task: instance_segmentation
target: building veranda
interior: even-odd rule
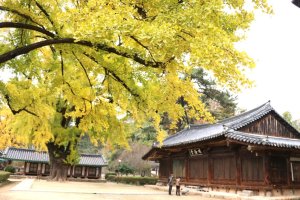
[[[42,176],[46,176],[50,175],[49,156],[47,152],[41,152],[30,149],[17,148],[9,147],[2,153],[1,158],[7,160],[11,163],[13,162],[17,162],[22,164],[22,170],[21,174],[25,175]],[[82,178],[97,179],[101,178],[102,167],[108,166],[106,162],[102,155],[80,154],[79,162],[77,165],[68,167],[68,172],[67,176],[74,178]]]
[[[266,194],[267,192],[273,194],[295,194],[300,188],[300,133],[279,115],[268,102],[256,108],[241,114],[218,122],[214,124],[193,125],[164,140],[161,147],[154,147],[147,153],[143,157],[143,159],[156,161],[160,163],[159,174],[159,178],[161,182],[166,183],[168,176],[172,173],[177,177],[182,177],[183,184],[206,187],[210,190],[223,190],[236,192],[247,189],[252,190],[260,194]]]

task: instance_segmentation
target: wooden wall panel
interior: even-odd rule
[[[207,157],[198,157],[189,160],[189,178],[192,179],[204,179],[206,180],[208,176],[208,161]]]
[[[184,159],[174,159],[173,162],[173,174],[176,178],[177,177],[185,178],[185,173],[186,169],[185,171],[186,164]]]
[[[282,184],[286,184],[288,180],[287,175],[287,162],[286,158],[282,157],[277,157],[273,156],[275,157],[270,157],[269,174],[270,172],[270,180],[272,184],[278,184],[278,183]]]
[[[159,176],[162,178],[170,177],[169,176],[171,172],[170,171],[170,161],[167,159],[163,159],[165,160],[160,160],[159,171]]]
[[[262,118],[255,121],[244,127],[239,129],[239,131],[251,133],[266,135],[281,137],[294,138],[300,138],[300,135],[290,127],[288,125],[281,121],[279,119],[274,113],[270,113]]]
[[[264,167],[263,158],[254,156],[252,157],[248,156],[244,156],[241,158],[242,176],[242,182],[263,182],[264,180]]]
[[[234,156],[225,156],[225,155],[221,157],[220,156],[214,157],[212,157],[212,171],[213,169],[212,177],[213,175],[212,180],[213,182],[218,181],[235,181],[236,179],[236,160]]]
[[[293,174],[293,180],[291,181],[295,182],[300,183],[300,163],[299,161],[297,162],[293,162],[291,163],[292,167],[290,168],[294,171],[292,172]]]

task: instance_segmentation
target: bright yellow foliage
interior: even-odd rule
[[[23,47],[30,48],[32,44],[49,40],[57,42],[35,48],[4,61],[1,66],[13,70],[15,78],[6,83],[0,82],[0,92],[3,109],[8,110],[8,105],[15,111],[14,115],[3,114],[7,132],[2,132],[5,139],[7,134],[18,135],[24,143],[32,142],[36,147],[44,149],[47,141],[54,141],[58,144],[64,145],[85,134],[89,134],[94,144],[111,144],[127,145],[128,129],[133,123],[138,126],[150,118],[158,132],[157,137],[160,142],[167,135],[160,128],[161,115],[166,112],[174,125],[184,114],[184,109],[176,102],[183,96],[190,106],[188,116],[212,122],[213,118],[199,99],[199,95],[188,76],[195,67],[201,67],[211,72],[221,86],[237,91],[251,83],[243,74],[243,70],[254,66],[253,60],[244,53],[235,49],[233,44],[244,38],[236,32],[246,31],[254,17],[252,11],[244,9],[245,0],[142,0],[30,0],[0,0],[1,19],[0,26],[2,22],[12,22],[23,24],[23,26],[7,25],[5,29],[0,29],[0,36],[3,42],[0,49],[0,54],[8,56],[4,53]],[[254,6],[267,12],[272,12],[263,0],[253,0]],[[67,126],[62,126],[63,119],[72,119]]]

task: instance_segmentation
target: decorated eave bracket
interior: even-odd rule
[[[189,154],[191,157],[203,155],[203,153],[201,149],[199,148],[192,148],[194,149],[189,149]]]

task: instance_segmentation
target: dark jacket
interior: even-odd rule
[[[173,185],[173,176],[169,176],[168,181],[168,185]]]

